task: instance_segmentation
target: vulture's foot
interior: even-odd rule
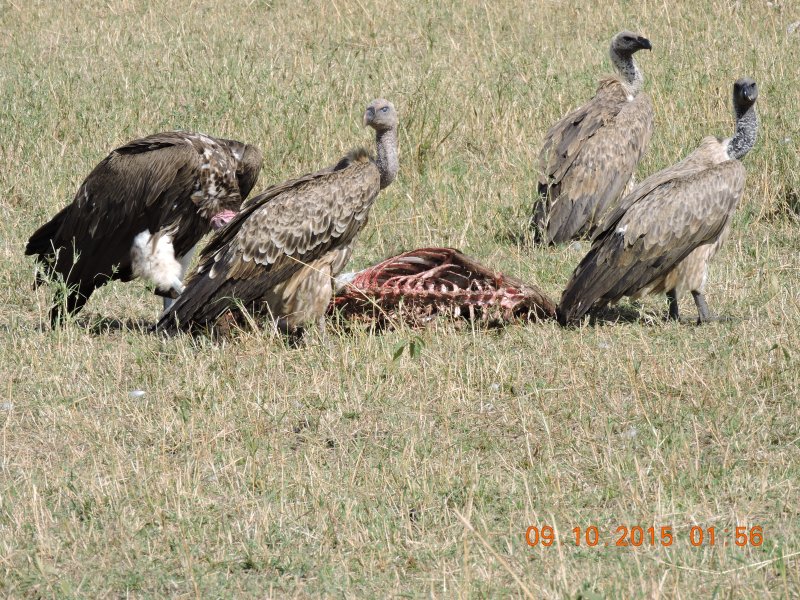
[[[276,332],[290,348],[299,348],[303,346],[307,343],[304,326],[298,327],[291,325],[286,317],[280,317],[273,320]]]
[[[154,294],[163,298],[175,300],[179,297],[183,290],[183,286],[179,287],[181,288],[172,287],[166,290],[163,290],[157,287],[154,291]]]
[[[709,309],[703,294],[701,292],[691,291],[698,311],[698,318],[695,324],[700,325],[713,322],[733,322],[735,319],[729,316],[722,316],[711,313]]]
[[[276,330],[279,335],[288,336],[296,331],[293,327],[290,326],[287,318],[283,317],[280,317],[276,319],[275,318],[274,323]]]
[[[179,280],[175,280],[167,291],[157,288],[154,293],[163,298],[163,310],[166,311],[172,306],[177,298],[183,293],[185,286]]]
[[[736,322],[740,320],[732,316],[726,315],[709,314],[704,317],[698,317],[694,324],[700,325],[717,322],[720,323],[731,323]]]
[[[295,348],[305,347],[317,343],[317,339],[325,346],[328,342],[328,337],[325,317],[321,316],[315,321],[316,327],[310,323],[301,325],[292,326],[285,317],[281,317],[274,320],[275,329],[290,347]]]

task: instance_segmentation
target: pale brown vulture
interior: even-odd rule
[[[643,77],[632,55],[642,49],[651,49],[650,40],[625,30],[613,37],[610,47],[611,60],[619,75],[602,79],[594,96],[589,102],[566,115],[549,130],[539,157],[538,195],[532,221],[538,239],[548,244],[557,244],[585,235],[618,200],[633,177],[636,166],[648,147],[653,127],[653,107],[647,95],[641,92]]]
[[[730,138],[705,137],[695,151],[682,161],[647,178],[609,214],[599,227],[590,251],[576,269],[563,294],[557,310],[560,324],[576,323],[591,307],[599,307],[627,296],[635,299],[649,293],[666,293],[669,300],[669,316],[674,319],[679,319],[678,296],[691,290],[699,315],[698,323],[712,319],[703,294],[709,262],[728,235],[731,218],[742,197],[746,171],[739,160],[754,146],[759,122],[754,107],[758,94],[756,82],[749,78],[741,78],[733,85],[733,102],[736,119],[735,134]]]
[[[58,291],[50,315],[54,326],[63,320],[65,310],[72,315],[81,309],[95,289],[114,279],[128,281],[141,276],[156,285],[156,293],[165,297],[165,305],[183,290],[182,279],[195,245],[211,229],[220,227],[232,218],[255,184],[261,167],[262,155],[258,148],[237,141],[213,138],[202,134],[185,132],[165,132],[135,140],[112,151],[84,180],[73,201],[31,236],[25,250],[26,255],[36,255],[44,275],[37,276],[37,284],[54,277],[67,286],[66,298]]]
[[[188,279],[185,291],[162,316],[157,327],[167,333],[211,325],[226,312],[242,308],[251,313],[272,317],[282,331],[292,332],[311,322],[322,320],[333,292],[332,281],[349,260],[354,239],[366,223],[369,211],[379,192],[393,181],[398,170],[397,136],[398,116],[391,102],[380,99],[369,103],[363,121],[376,131],[377,156],[373,160],[364,149],[352,151],[333,167],[274,186],[252,199],[225,228],[217,233],[203,250],[198,267]]]

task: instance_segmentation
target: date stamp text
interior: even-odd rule
[[[668,547],[685,540],[693,547],[713,546],[760,547],[765,539],[762,526],[739,526],[728,528],[693,526],[676,531],[672,526],[658,526],[621,525],[607,529],[593,525],[583,527],[577,526],[571,529],[571,535],[562,535],[562,542],[581,547],[630,547],[655,546]],[[545,547],[553,546],[557,539],[556,529],[550,525],[545,524],[537,526],[531,524],[525,532],[525,540],[528,546],[535,547],[540,545]]]

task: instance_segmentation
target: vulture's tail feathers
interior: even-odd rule
[[[224,296],[213,301],[213,297],[218,289],[214,280],[204,275],[195,273],[196,280],[186,282],[186,290],[161,316],[156,326],[157,330],[169,335],[173,335],[181,331],[199,330],[211,324],[223,313],[230,304]]]
[[[605,298],[616,283],[620,272],[615,257],[622,248],[624,241],[623,236],[616,236],[601,245],[595,247],[583,258],[563,293],[557,308],[557,319],[562,326],[570,325],[579,321],[601,298]]]
[[[55,238],[63,223],[67,215],[68,210],[72,205],[68,205],[57,214],[49,221],[43,225],[32,234],[26,246],[25,251],[25,255],[36,255],[42,258],[54,256],[56,251],[55,244]]]

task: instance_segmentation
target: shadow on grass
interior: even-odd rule
[[[320,337],[324,338],[324,333],[319,334],[315,325],[301,326],[293,329],[288,327],[284,319],[275,320],[264,314],[256,314],[238,310],[228,310],[214,321],[207,323],[195,323],[186,328],[178,329],[156,329],[155,323],[148,328],[147,332],[165,339],[187,336],[197,342],[207,342],[214,344],[234,343],[245,336],[257,336],[274,341],[290,349],[304,348],[314,342],[316,338]]]
[[[635,303],[623,305],[610,306],[592,311],[589,317],[588,326],[599,326],[621,324],[639,324],[645,326],[652,326],[656,324],[665,324],[673,322],[668,316],[667,311],[649,310],[644,309],[641,305]],[[680,317],[678,322],[685,326],[700,326],[715,323],[732,324],[741,322],[746,319],[731,315],[713,316],[708,322],[700,323],[696,315],[686,315]]]
[[[591,311],[588,326],[599,326],[619,324],[631,324],[652,325],[656,323],[663,323],[668,321],[667,313],[663,311],[646,310],[640,305],[636,303],[632,304],[628,304],[608,306]]]
[[[656,311],[646,311],[638,305],[625,305],[621,306],[609,306],[591,310],[577,321],[561,326],[562,329],[571,330],[587,327],[597,327],[629,324],[652,325],[659,322],[667,322],[666,314],[661,314]]]
[[[89,318],[76,320],[75,325],[86,330],[89,334],[97,336],[106,335],[123,332],[150,333],[154,332],[155,322],[142,319],[130,319],[120,320],[115,318],[94,316]]]

